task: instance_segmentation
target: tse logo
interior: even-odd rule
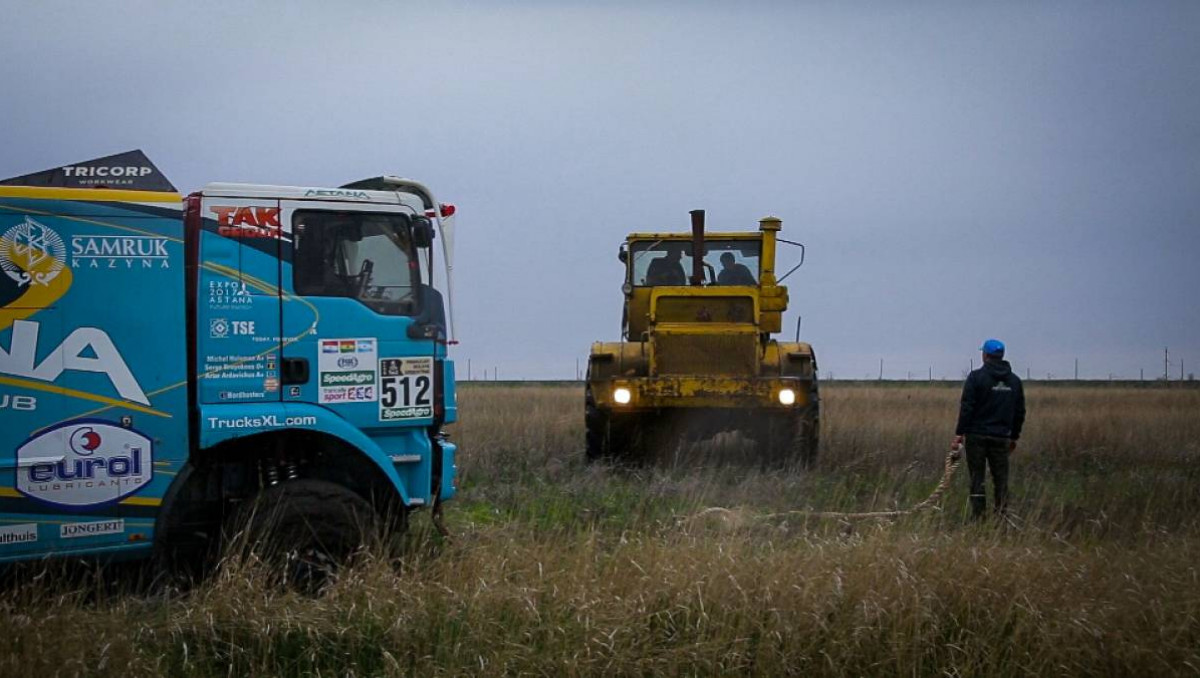
[[[253,336],[255,333],[255,321],[241,321],[235,320],[230,322],[234,335],[242,335]]]
[[[280,236],[281,226],[279,218],[279,209],[272,207],[248,207],[214,206],[210,209],[216,216],[219,234],[226,237],[259,238],[276,238]]]

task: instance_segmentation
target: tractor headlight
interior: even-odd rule
[[[631,402],[632,396],[631,392],[628,388],[622,387],[616,387],[613,392],[613,400],[619,404],[627,404]]]
[[[782,388],[778,394],[778,399],[781,404],[787,406],[795,404],[796,400],[796,395],[795,391],[789,388]]]

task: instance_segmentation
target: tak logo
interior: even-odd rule
[[[238,207],[214,206],[210,209],[216,216],[219,234],[226,237],[259,238],[276,238],[280,237],[281,226],[279,216],[279,209],[272,207]]]

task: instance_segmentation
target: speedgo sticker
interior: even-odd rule
[[[428,418],[432,417],[433,390],[433,359],[428,357],[419,358],[388,358],[380,361],[379,366],[381,392],[380,399],[380,421],[393,421]]]
[[[140,432],[100,420],[78,420],[45,431],[30,439],[17,449],[17,490],[26,496],[55,506],[76,507],[100,506],[132,494],[151,482],[153,475],[153,442]]]
[[[10,545],[34,542],[38,541],[38,532],[36,523],[20,524],[0,527],[0,546]]]
[[[89,537],[125,533],[125,524],[123,519],[70,523],[60,525],[60,538],[66,539],[71,538]]]
[[[331,403],[374,402],[378,399],[376,366],[377,358],[377,347],[375,338],[353,339],[324,339],[320,341],[318,363],[319,403]]]

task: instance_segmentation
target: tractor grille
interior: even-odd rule
[[[656,375],[683,375],[738,376],[752,377],[758,374],[757,333],[717,334],[695,334],[673,333],[657,331],[653,339],[653,362]]]
[[[658,297],[655,308],[655,321],[661,323],[693,323],[708,322],[731,323],[752,323],[755,319],[753,297],[747,296],[664,296]]]

